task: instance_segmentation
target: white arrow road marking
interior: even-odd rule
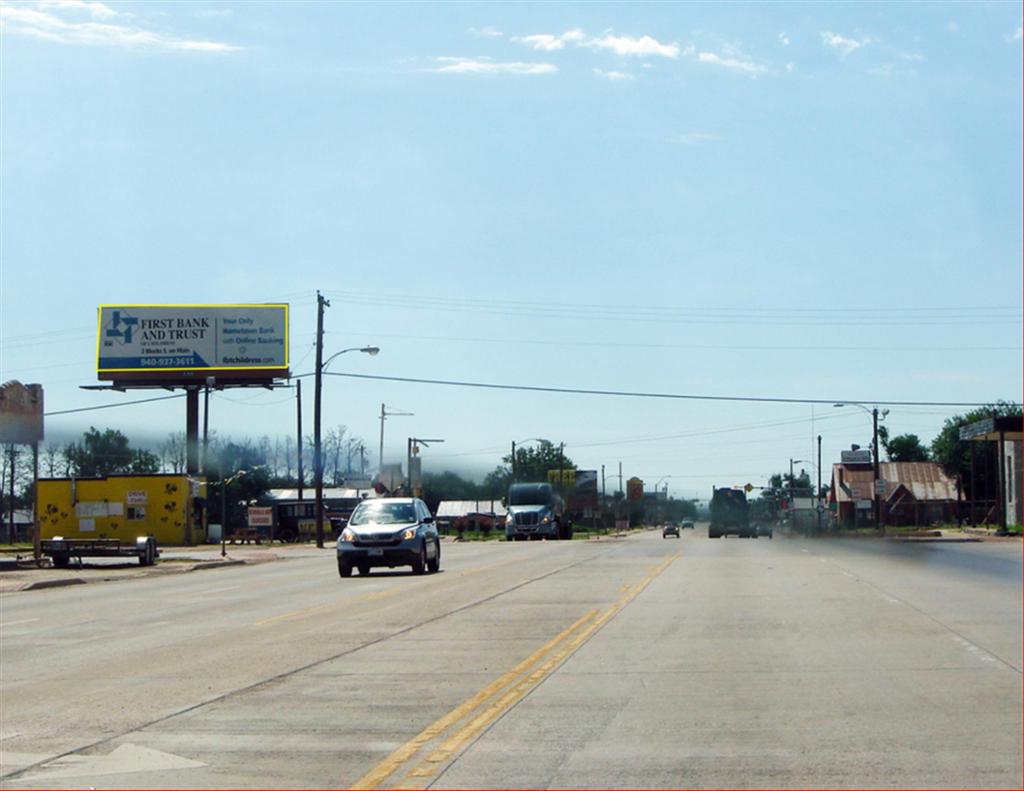
[[[48,781],[56,778],[87,777],[104,775],[159,771],[164,772],[203,767],[207,764],[145,747],[129,744],[122,744],[108,755],[77,755],[64,757],[43,766],[40,772],[17,778],[6,778],[7,783],[41,780]]]

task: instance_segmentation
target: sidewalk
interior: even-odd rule
[[[313,556],[331,557],[335,548],[330,544],[321,550],[310,544],[277,544],[273,545],[227,544],[222,557],[220,545],[202,545],[194,547],[171,547],[163,549],[155,566],[141,567],[137,560],[129,558],[83,558],[81,567],[75,564],[63,569],[36,567],[29,552],[0,560],[0,594],[93,582],[109,582],[142,577],[184,573],[200,570],[261,563]]]

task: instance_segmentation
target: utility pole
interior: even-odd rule
[[[817,489],[816,496],[817,506],[816,510],[817,514],[817,525],[818,533],[821,534],[822,524],[821,480],[821,446],[822,438],[820,434],[817,437],[817,458],[818,462],[817,467]]]
[[[512,483],[516,483],[516,445],[515,441],[512,441],[511,446],[511,479]]]
[[[601,470],[602,494],[602,498],[606,498],[605,474],[605,465],[602,463]]]
[[[380,436],[379,455],[378,470],[382,469],[383,463],[384,435],[384,424],[387,416],[413,416],[414,413],[403,411],[387,411],[386,406],[383,402],[381,406],[380,423],[381,421]]]
[[[296,379],[296,386],[297,433],[297,500],[303,501],[303,490],[304,480],[302,456],[302,412],[301,389],[301,379]]]
[[[872,409],[873,425],[873,465],[874,491],[873,493],[875,525],[878,530],[884,531],[884,526],[881,521],[881,515],[880,498],[878,493],[879,469],[878,426],[878,418],[879,412],[877,406]]]
[[[360,478],[363,478],[365,474],[365,446],[362,442],[359,447],[360,459]]]
[[[324,548],[323,499],[323,469],[321,447],[321,408],[322,386],[323,348],[323,318],[324,308],[330,306],[329,301],[322,296],[318,289],[317,294],[317,322],[315,374],[314,411],[314,457],[316,544],[318,548]]]
[[[624,494],[622,466],[621,460],[618,465],[619,492]]]

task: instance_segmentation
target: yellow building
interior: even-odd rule
[[[137,537],[150,536],[161,546],[194,544],[206,540],[199,500],[205,496],[205,480],[192,478],[182,474],[160,475],[113,475],[102,478],[39,479],[37,489],[36,506],[40,524],[40,538],[45,540],[59,536],[68,539],[117,539],[126,544],[134,544]]]

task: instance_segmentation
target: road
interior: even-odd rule
[[[1020,542],[901,544],[876,540],[709,539],[700,524],[677,541],[653,532],[599,541],[445,544],[441,573],[418,577],[399,570],[340,580],[331,553],[310,551],[277,563],[9,594],[0,597],[0,757],[4,788],[362,788],[1021,787],[1022,601]]]

